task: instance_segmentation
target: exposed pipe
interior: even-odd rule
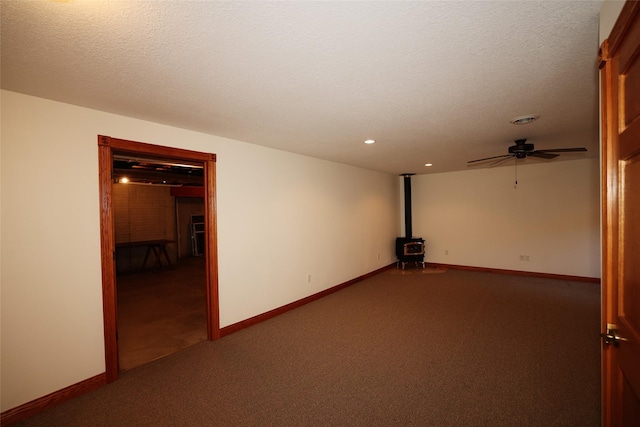
[[[405,226],[405,238],[412,238],[412,211],[411,188],[411,176],[416,175],[413,173],[405,173],[400,175],[404,177],[404,204]]]

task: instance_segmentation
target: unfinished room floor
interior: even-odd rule
[[[117,275],[117,310],[119,366],[121,371],[128,370],[172,353],[207,339],[206,307],[205,257],[188,257],[169,267]]]

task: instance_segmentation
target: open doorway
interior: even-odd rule
[[[125,371],[183,349],[207,338],[206,303],[206,282],[203,239],[205,228],[203,192],[204,180],[202,163],[177,159],[133,156],[115,152],[113,156],[112,185],[116,255],[116,281],[119,370]]]
[[[99,136],[100,189],[101,205],[101,231],[106,368],[108,381],[116,380],[119,372],[165,355],[204,339],[214,339],[219,337],[215,211],[215,155]],[[184,239],[191,239],[191,251],[185,251]],[[185,230],[185,214],[189,224]]]

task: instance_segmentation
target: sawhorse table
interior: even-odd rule
[[[141,266],[141,270],[144,269],[148,260],[150,253],[153,252],[155,256],[157,266],[163,267],[162,258],[163,255],[168,266],[171,266],[171,262],[166,249],[167,244],[176,243],[172,240],[160,239],[158,240],[136,241],[132,242],[116,243],[116,249],[121,248],[147,247],[147,250]]]

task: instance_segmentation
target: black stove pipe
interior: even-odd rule
[[[405,238],[412,238],[412,211],[411,188],[411,176],[416,175],[412,173],[406,173],[400,175],[404,177],[404,204],[405,226]]]

